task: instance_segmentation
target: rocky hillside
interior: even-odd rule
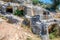
[[[15,25],[8,23],[4,20],[0,18],[1,22],[0,20],[0,40],[40,40],[40,38],[29,31],[20,26]],[[18,26],[19,28],[20,29],[17,28]]]

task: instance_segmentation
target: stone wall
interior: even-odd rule
[[[28,7],[25,7],[25,14],[26,12],[28,16],[32,16],[32,10],[31,12],[32,9]]]

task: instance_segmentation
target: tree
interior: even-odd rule
[[[39,0],[32,0],[32,3],[35,5],[39,3]]]
[[[60,0],[51,0],[52,2],[53,3],[51,7],[56,10],[57,6],[60,4]]]

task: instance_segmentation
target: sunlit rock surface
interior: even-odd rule
[[[0,40],[27,40],[28,36],[30,38],[28,39],[36,40],[40,40],[40,38],[36,38],[36,36],[35,36],[30,32],[26,30],[19,25],[19,26],[8,23],[4,20],[2,19],[0,19],[1,20],[3,21],[0,21]],[[20,28],[17,28],[18,27]]]

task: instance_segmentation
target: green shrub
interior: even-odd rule
[[[50,39],[54,39],[55,37],[54,33],[50,33],[52,34],[49,34]]]
[[[58,32],[59,29],[56,27],[52,30],[54,31],[49,34],[50,39],[53,39],[59,36],[58,34],[59,30]]]
[[[39,3],[39,0],[32,0],[32,3],[35,5]]]
[[[16,10],[15,14],[14,15],[20,16],[24,16],[23,11],[24,10]]]

